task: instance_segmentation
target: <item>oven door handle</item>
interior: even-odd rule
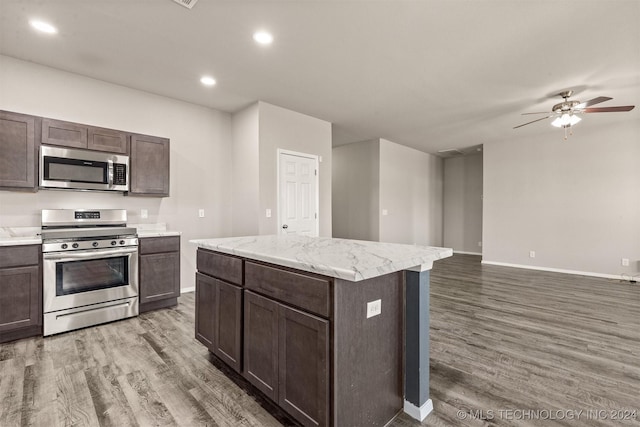
[[[130,248],[106,249],[82,250],[75,252],[59,252],[43,253],[43,259],[47,260],[64,261],[80,260],[84,259],[113,257],[138,253],[138,246]]]

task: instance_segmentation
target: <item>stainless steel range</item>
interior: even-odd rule
[[[82,209],[70,210],[42,210],[44,336],[139,315],[138,314],[138,245],[137,230],[126,226],[127,215],[126,210]]]

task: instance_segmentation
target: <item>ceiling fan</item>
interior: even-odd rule
[[[582,103],[576,100],[569,100],[573,93],[572,89],[557,94],[565,100],[554,105],[551,112],[540,112],[522,113],[523,115],[546,114],[546,116],[514,127],[514,129],[553,117],[555,117],[551,124],[556,127],[561,127],[565,129],[565,141],[567,138],[567,129],[571,135],[571,127],[581,121],[579,114],[586,113],[613,112],[623,112],[630,111],[636,106],[594,107],[590,106],[601,103],[613,99],[609,97],[598,97]]]

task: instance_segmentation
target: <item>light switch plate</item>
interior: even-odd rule
[[[266,209],[266,216],[267,218],[271,218],[272,214],[272,213],[271,209]]]
[[[200,218],[204,218],[205,216],[205,210],[203,209],[199,209],[199,210],[198,214]]]
[[[381,314],[381,299],[377,299],[379,300],[372,301],[367,303],[367,319],[378,315]]]
[[[148,210],[146,209],[141,209],[141,218],[144,219],[148,218]]]

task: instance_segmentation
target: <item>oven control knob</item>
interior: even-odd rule
[[[115,241],[116,240],[112,241],[109,243],[113,246],[114,246],[118,243]]]
[[[62,249],[67,249],[68,247],[69,246],[65,243],[64,242],[61,246]]]
[[[92,245],[94,247],[96,247],[100,244],[97,242],[93,242]]]
[[[74,249],[79,247],[79,244],[77,243],[73,243],[72,246]]]
[[[122,245],[126,244],[125,243],[125,241],[124,240],[120,240],[119,244]]]

